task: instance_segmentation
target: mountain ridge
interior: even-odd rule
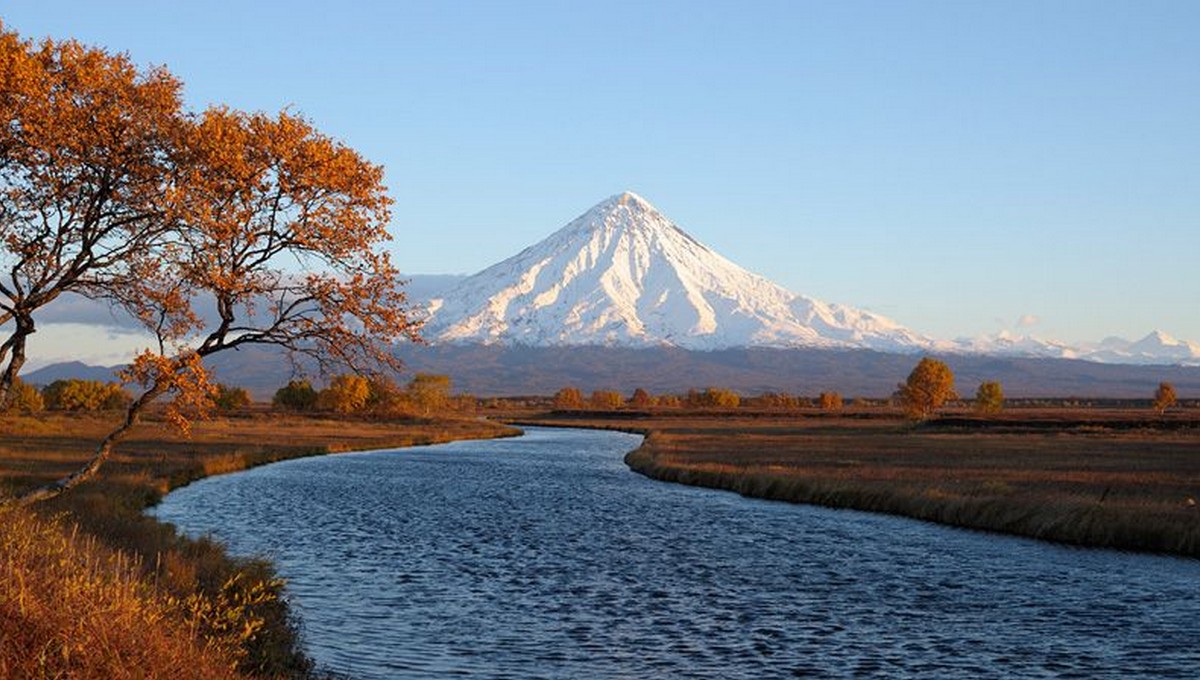
[[[412,299],[425,312],[425,334],[431,343],[547,347],[573,346],[670,347],[704,351],[743,347],[862,349],[909,354],[927,352],[1076,359],[1108,363],[1200,365],[1200,344],[1177,340],[1158,330],[1136,341],[1110,338],[1098,343],[1071,344],[1004,332],[988,336],[943,341],[914,331],[887,317],[845,305],[824,302],[789,290],[730,261],[683,230],[635,192],[626,191],[607,198],[540,241],[491,266]]]
[[[737,265],[697,240],[636,194],[628,191],[609,197],[536,244],[472,276],[427,303],[426,335],[433,342],[545,346],[595,345],[637,347],[670,346],[703,351],[744,346],[854,348],[912,352],[934,347],[936,342],[880,315],[799,295]]]

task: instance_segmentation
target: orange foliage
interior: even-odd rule
[[[128,310],[156,336],[156,346],[141,353],[122,377],[143,387],[128,410],[126,421],[107,437],[86,469],[29,498],[58,494],[90,476],[153,400],[168,395],[168,419],[186,431],[191,419],[208,414],[214,392],[202,359],[250,343],[275,345],[313,361],[322,369],[399,368],[391,344],[400,340],[418,341],[418,323],[408,318],[399,276],[384,248],[391,201],[382,182],[384,169],[316,130],[304,119],[286,112],[273,116],[215,107],[195,116],[180,110],[178,82],[161,69],[140,75],[125,57],[69,42],[32,47],[11,33],[0,33],[0,61],[5,82],[0,109],[10,123],[0,127],[0,232],[2,264],[14,268],[14,291],[0,285],[0,310],[16,321],[12,337],[0,347],[0,362],[9,357],[9,373],[0,379],[0,403],[24,357],[25,338],[33,332],[32,311],[68,290],[110,298]],[[215,321],[194,313],[199,303],[215,305]]]
[[[36,331],[33,314],[66,292],[111,297],[136,279],[139,263],[149,260],[147,252],[164,244],[170,227],[164,191],[172,172],[171,152],[181,118],[179,82],[161,68],[139,73],[128,57],[68,41],[33,44],[0,27],[0,145],[0,267],[8,274],[0,289],[0,322],[12,322],[0,347],[0,404],[4,401],[25,360],[26,339]]]

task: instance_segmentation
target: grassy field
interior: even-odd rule
[[[506,414],[522,422],[632,430],[648,434],[644,445],[625,459],[632,469],[657,479],[730,490],[749,496],[898,514],[941,523],[1084,545],[1200,556],[1200,409],[1181,409],[1161,419],[1145,409],[1013,409],[985,419],[963,412],[915,426],[884,407],[839,412],[687,411],[543,413],[531,409]],[[0,509],[0,677],[308,677],[311,673],[269,563],[232,558],[210,540],[187,540],[142,513],[167,491],[192,480],[277,460],[333,452],[507,435],[512,431],[475,419],[382,423],[261,413],[200,423],[189,440],[154,422],[141,426],[96,479],[32,512]],[[67,473],[85,459],[115,416],[46,416],[0,418],[0,493],[15,493]]]
[[[1021,409],[982,419],[965,412],[915,426],[883,408],[841,413],[656,412],[637,414],[560,413],[521,421],[627,429],[649,434],[643,446],[626,457],[629,467],[654,479],[734,491],[747,496],[895,514],[961,527],[1000,532],[1073,544],[1200,557],[1200,411],[1188,409],[1160,417],[1147,410],[1091,409]]]
[[[296,630],[280,595],[282,585],[266,562],[230,558],[221,546],[206,540],[188,540],[142,513],[169,490],[205,476],[235,471],[277,460],[342,451],[372,449],[514,434],[512,429],[473,419],[375,422],[261,413],[197,423],[189,439],[154,421],[140,426],[95,479],[29,512],[7,508],[0,520],[0,677],[134,678],[139,677],[308,677],[312,670],[297,641]],[[0,417],[0,495],[13,494],[64,475],[84,461],[118,415]]]

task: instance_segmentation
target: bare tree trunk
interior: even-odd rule
[[[7,503],[26,506],[56,497],[95,476],[101,467],[111,455],[116,445],[127,436],[130,430],[139,422],[141,414],[149,404],[166,391],[166,386],[160,381],[155,383],[138,397],[127,409],[124,421],[115,429],[109,433],[99,445],[95,453],[84,466],[67,476],[48,484],[31,490],[6,502]]]
[[[7,340],[0,347],[0,364],[9,359],[0,376],[0,412],[8,407],[12,393],[12,388],[26,360],[26,343],[28,336],[37,331],[32,317],[25,315],[14,315],[15,328]]]

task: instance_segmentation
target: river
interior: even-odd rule
[[[656,482],[630,472],[621,460],[641,439],[624,433],[530,428],[525,437],[293,460],[198,482],[169,494],[154,514],[192,535],[211,533],[238,554],[267,556],[288,581],[289,601],[302,620],[306,648],[322,667],[359,679],[472,676],[492,678],[747,678],[864,675],[895,677],[1196,677],[1200,672],[1200,561],[1080,549],[942,527],[900,518],[748,499],[729,493]]]

